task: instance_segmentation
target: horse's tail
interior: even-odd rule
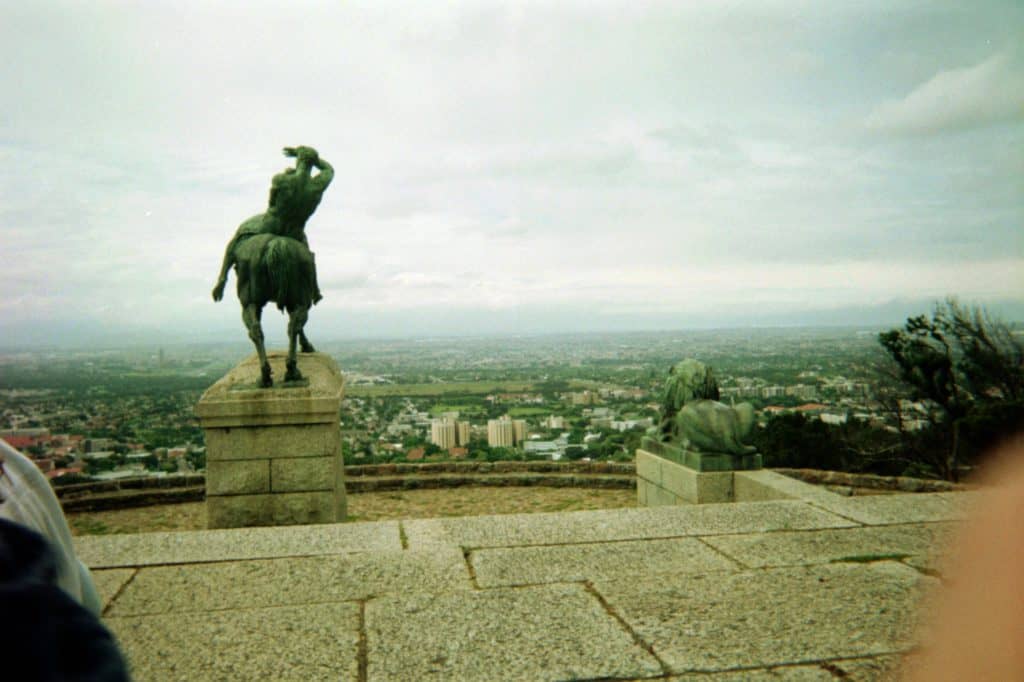
[[[313,258],[307,247],[295,239],[278,236],[269,240],[263,253],[263,263],[267,276],[266,281],[269,286],[270,299],[276,303],[278,308],[282,310],[299,306],[312,306],[314,291]]]

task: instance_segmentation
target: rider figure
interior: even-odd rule
[[[334,174],[332,166],[320,157],[315,149],[305,146],[283,148],[285,156],[296,158],[296,166],[274,176],[269,196],[267,211],[243,222],[226,248],[220,273],[212,294],[215,301],[221,300],[229,269],[236,263],[235,249],[242,240],[259,233],[269,233],[296,239],[308,248],[308,243],[304,229],[306,223],[317,207]],[[322,298],[316,279],[314,265],[314,304]],[[319,171],[316,176],[311,175],[313,167]]]

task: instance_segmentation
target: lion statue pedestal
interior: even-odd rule
[[[638,501],[641,506],[727,502],[734,500],[733,472],[760,469],[763,461],[755,448],[744,443],[754,425],[753,407],[746,403],[733,407],[718,402],[719,390],[711,369],[696,360],[687,359],[677,364],[670,371],[663,398],[663,413],[656,438],[645,438],[636,454]]]
[[[719,452],[704,452],[680,447],[658,441],[648,437],[644,437],[641,442],[641,449],[669,461],[699,472],[712,472],[754,470],[762,468],[762,456],[756,452],[741,455]]]

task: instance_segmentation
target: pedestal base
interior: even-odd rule
[[[222,528],[246,526],[324,523],[345,520],[346,504],[341,447],[339,414],[344,382],[336,363],[327,354],[299,354],[298,365],[308,384],[303,386],[290,385],[266,389],[250,388],[259,381],[260,368],[255,354],[238,365],[203,394],[195,410],[205,434],[207,453],[207,528]],[[267,354],[276,378],[284,378],[285,352]]]
[[[761,469],[761,455],[756,453],[744,455],[733,455],[726,453],[702,453],[683,449],[645,438],[636,453],[637,491],[639,506],[655,506],[730,502],[736,499],[734,479],[734,471]]]
[[[762,456],[757,452],[739,455],[727,453],[710,453],[691,450],[658,441],[648,437],[644,437],[641,442],[641,448],[660,457],[698,472],[756,470],[763,467]]]

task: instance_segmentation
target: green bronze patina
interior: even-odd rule
[[[672,367],[663,393],[663,412],[657,439],[645,439],[643,448],[698,471],[715,471],[760,468],[760,457],[753,446],[743,444],[754,426],[754,409],[748,402],[732,407],[719,403],[719,389],[711,369],[696,360],[687,359]]]
[[[286,364],[285,382],[297,382],[303,380],[296,363],[297,344],[305,352],[315,351],[303,332],[310,307],[322,299],[317,282],[314,255],[309,249],[305,231],[306,222],[315,211],[334,174],[333,168],[310,147],[284,148],[285,155],[296,159],[296,165],[273,177],[267,211],[243,222],[227,246],[218,279],[212,293],[215,302],[222,299],[229,271],[233,266],[236,272],[238,297],[242,307],[243,320],[256,347],[261,366],[261,386],[272,386],[271,368],[267,360],[261,321],[262,308],[270,301],[288,313],[289,354]]]

